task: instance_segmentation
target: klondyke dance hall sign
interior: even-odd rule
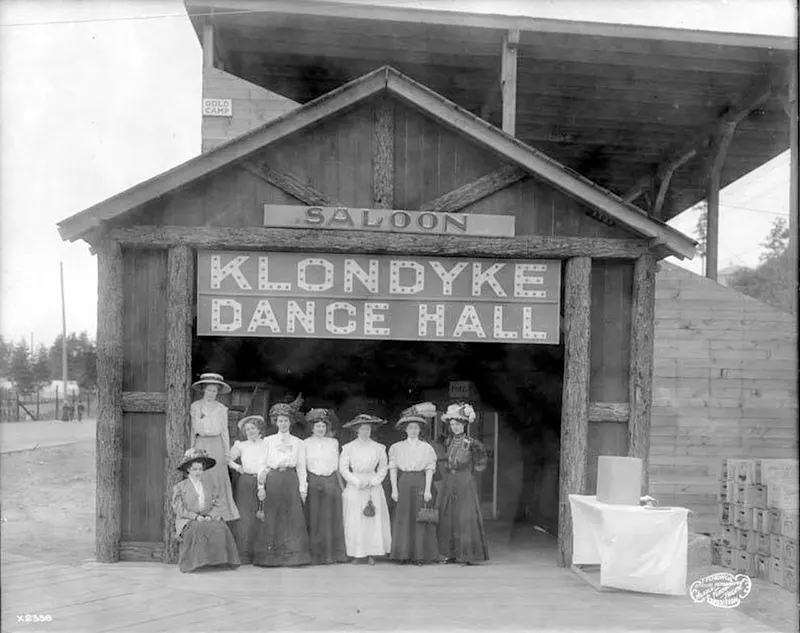
[[[324,253],[199,251],[198,256],[198,307],[197,334],[214,336],[378,339],[555,344],[559,342],[560,266],[559,260],[523,260],[451,257],[352,255]]]

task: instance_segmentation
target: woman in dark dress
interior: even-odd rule
[[[479,441],[469,437],[465,432],[467,425],[475,421],[475,412],[468,403],[451,404],[442,416],[442,422],[449,423],[451,435],[447,442],[447,453],[448,461],[443,480],[438,504],[439,510],[439,527],[438,532],[439,552],[446,562],[460,562],[466,564],[488,560],[488,550],[478,496],[472,470],[479,472],[485,469],[488,460],[485,448]]]
[[[253,564],[259,566],[293,566],[309,564],[311,561],[307,528],[303,508],[307,493],[307,481],[304,444],[302,440],[289,432],[293,422],[298,421],[301,398],[290,404],[279,403],[272,406],[269,415],[271,422],[277,426],[278,432],[266,438],[266,451],[265,464],[258,476],[258,498],[263,501],[264,520],[258,525],[254,548]]]
[[[262,415],[252,415],[241,419],[238,423],[239,429],[247,439],[235,441],[229,452],[229,468],[239,473],[235,480],[233,496],[240,515],[238,520],[231,522],[230,527],[238,548],[240,559],[244,565],[252,562],[254,545],[259,523],[257,517],[258,506],[257,489],[257,475],[265,465],[267,446],[263,433],[264,419]]]
[[[417,521],[419,509],[433,501],[431,487],[437,460],[436,453],[429,443],[419,438],[422,425],[427,426],[436,413],[435,405],[428,403],[421,403],[404,411],[395,427],[406,431],[407,439],[393,444],[389,449],[388,462],[393,500],[397,503],[394,515],[391,558],[402,563],[412,562],[419,565],[438,561],[438,550],[435,523]]]
[[[186,453],[178,468],[188,476],[173,487],[172,501],[179,544],[179,569],[183,572],[189,572],[206,566],[238,566],[240,562],[235,542],[223,518],[217,491],[210,480],[204,480],[203,472],[215,466],[215,460],[207,456],[205,450],[191,447]]]
[[[339,443],[331,434],[337,419],[333,410],[316,408],[310,410],[306,415],[306,421],[312,432],[311,436],[304,440],[308,486],[308,494],[305,507],[309,536],[312,564],[327,564],[347,561],[344,534],[342,508],[342,487],[338,471],[339,461]]]

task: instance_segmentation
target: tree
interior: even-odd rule
[[[9,341],[7,341],[0,335],[0,378],[8,379],[10,376],[10,361],[13,349],[13,344]]]
[[[50,383],[51,377],[49,358],[49,351],[44,345],[40,345],[38,349],[31,368],[32,374],[32,378],[34,385],[37,390]]]
[[[12,349],[10,364],[10,378],[18,392],[23,393],[29,393],[35,390],[35,387],[32,368],[29,351],[27,345],[23,339]]]
[[[706,202],[702,202],[700,206],[701,208],[701,212],[696,223],[694,235],[698,242],[697,251],[701,257],[705,257],[707,253],[707,223],[708,215]]]
[[[760,264],[755,268],[742,268],[736,271],[731,275],[728,286],[781,310],[792,311],[791,294],[794,290],[790,287],[788,243],[789,232],[784,219],[779,217],[774,223],[766,239],[762,244],[764,251],[760,256]]]
[[[77,335],[73,332],[67,336],[67,365],[68,379],[76,381],[81,389],[95,387],[97,382],[96,373],[96,350],[94,342],[90,340],[86,332]],[[60,377],[62,373],[62,343],[63,337],[59,335],[54,342],[49,351],[49,365],[51,377]]]

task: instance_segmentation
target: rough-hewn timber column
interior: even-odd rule
[[[123,267],[121,246],[117,242],[105,241],[98,247],[98,309],[97,354],[98,402],[96,436],[96,557],[99,562],[115,562],[119,560],[119,547],[121,536],[121,483],[122,449],[123,297]]]
[[[634,266],[632,301],[629,394],[630,408],[628,454],[643,460],[642,486],[643,495],[647,493],[649,485],[648,481],[650,433],[654,344],[654,318],[656,261],[654,256],[648,253],[638,258]]]
[[[565,358],[563,382],[559,487],[559,517],[558,521],[559,565],[570,566],[572,559],[572,525],[568,494],[584,494],[585,480],[585,465],[588,427],[590,362],[590,310],[591,288],[591,259],[587,257],[576,257],[566,261],[564,277],[564,352]]]
[[[393,103],[384,97],[375,106],[373,150],[373,200],[376,208],[393,208],[394,173],[394,110]]]
[[[515,135],[517,92],[517,53],[520,37],[520,31],[515,29],[506,32],[503,37],[503,44],[501,56],[501,84],[502,106],[502,127],[503,131],[513,136]]]
[[[706,242],[706,266],[705,277],[717,281],[718,263],[719,229],[719,196],[721,184],[721,173],[723,169],[729,146],[736,128],[736,122],[726,124],[715,138],[712,147],[713,156],[709,171],[707,187],[707,219]]]
[[[191,374],[192,296],[194,265],[194,253],[188,246],[172,246],[168,254],[167,309],[166,384],[166,435],[165,482],[163,539],[164,543],[164,563],[176,563],[178,550],[175,533],[174,517],[170,502],[172,488],[181,478],[175,467],[188,446],[189,438],[189,417]]]

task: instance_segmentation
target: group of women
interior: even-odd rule
[[[310,409],[304,416],[312,434],[304,441],[291,433],[291,426],[302,418],[300,400],[272,405],[268,419],[278,432],[264,437],[264,417],[257,415],[246,416],[237,425],[245,438],[229,444],[226,407],[215,398],[231,390],[219,374],[204,374],[192,386],[204,395],[191,406],[193,444],[178,467],[188,476],[172,490],[181,571],[221,565],[289,566],[351,562],[374,564],[375,557],[382,556],[404,563],[460,562],[468,564],[489,559],[483,522],[472,472],[483,470],[488,462],[484,446],[465,432],[476,416],[470,404],[453,403],[441,417],[451,430],[446,445],[446,466],[435,491],[433,485],[438,456],[430,444],[419,437],[437,415],[434,404],[422,403],[405,410],[395,425],[406,432],[406,439],[387,448],[372,438],[373,430],[387,422],[373,415],[360,414],[342,426],[356,431],[356,438],[341,448],[331,432],[338,423],[333,409]],[[394,508],[392,522],[383,484],[388,473]]]

